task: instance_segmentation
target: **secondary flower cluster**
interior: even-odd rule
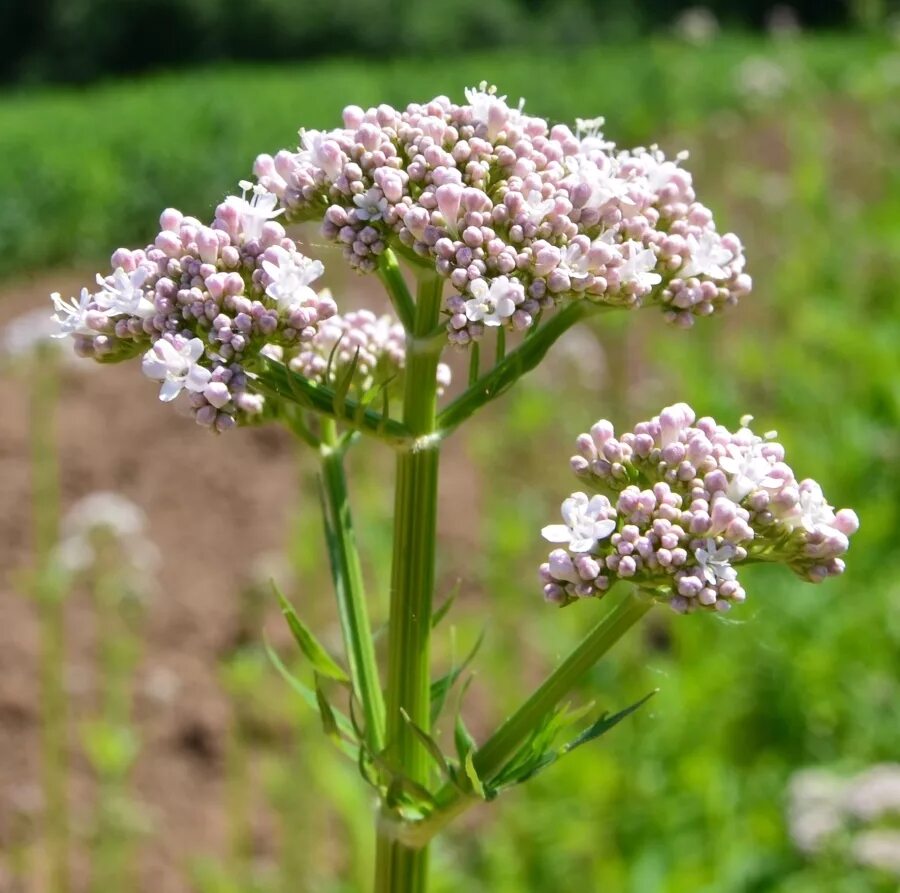
[[[367,110],[351,105],[343,113],[344,127],[326,131],[300,131],[300,150],[258,156],[254,168],[262,186],[278,196],[289,220],[324,220],[324,235],[342,245],[346,259],[360,271],[372,272],[389,246],[415,261],[433,266],[456,290],[445,303],[450,340],[461,345],[482,336],[486,327],[502,326],[522,330],[534,325],[541,312],[564,299],[577,298],[631,307],[651,302],[660,304],[671,321],[685,325],[739,299],[751,289],[738,237],[717,233],[711,212],[696,200],[690,174],[655,148],[620,151],[601,137],[602,119],[579,122],[575,130],[528,115],[484,84],[465,91],[467,102],[459,106],[443,95],[400,111],[384,104]]]
[[[875,764],[855,776],[843,777],[825,769],[807,769],[795,774],[791,781],[788,793],[788,819],[790,834],[797,846],[807,857],[844,851],[858,864],[875,868],[900,876],[900,829],[896,826],[900,815],[900,763]]]
[[[246,199],[250,184],[245,184],[245,197],[231,196],[218,206],[212,227],[169,208],[160,217],[161,231],[153,244],[139,250],[119,249],[111,256],[112,275],[96,277],[99,289],[93,293],[84,287],[79,298],[66,301],[58,294],[52,295],[59,337],[74,336],[77,353],[110,363],[142,354],[143,373],[161,383],[160,400],[170,401],[187,389],[196,422],[222,431],[261,413],[264,399],[249,388],[248,381],[264,347],[291,348],[313,339],[321,322],[334,315],[336,306],[328,293],[316,293],[310,286],[324,271],[321,263],[304,257],[276,220],[275,195],[256,190]]]
[[[576,439],[577,453],[571,460],[573,471],[595,491],[595,496],[577,491],[562,503],[563,523],[543,528],[543,537],[559,545],[540,568],[547,600],[564,604],[580,597],[602,595],[616,579],[625,578],[655,591],[677,611],[687,612],[701,608],[725,610],[746,597],[737,577],[737,566],[744,561],[782,562],[808,581],[818,582],[844,570],[843,556],[859,523],[853,510],[833,511],[818,484],[810,479],[799,481],[784,460],[784,450],[771,433],[761,438],[750,430],[748,416],[734,433],[708,417],[697,419],[691,407],[682,403],[665,408],[659,415],[617,438],[612,423],[602,420]]]
[[[364,309],[333,316],[321,325],[318,331],[310,341],[302,345],[296,355],[287,362],[290,368],[309,379],[333,386],[340,381],[348,368],[355,362],[353,386],[361,396],[374,387],[386,386],[393,392],[398,391],[406,361],[406,340],[403,326],[389,315],[378,316],[370,311]],[[450,367],[440,362],[436,371],[440,394],[449,384],[451,379]],[[274,358],[283,358],[285,353],[281,350]]]

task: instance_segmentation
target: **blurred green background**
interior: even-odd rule
[[[575,485],[566,468],[573,437],[601,416],[627,427],[679,399],[729,424],[751,411],[760,430],[777,429],[797,473],[818,478],[834,506],[853,506],[862,520],[843,577],[816,588],[771,568],[746,571],[749,602],[726,617],[654,615],[595,670],[579,699],[614,710],[659,687],[647,708],[530,784],[483,809],[437,844],[433,865],[434,893],[538,893],[574,889],[639,893],[858,893],[896,890],[899,878],[854,864],[843,850],[807,858],[791,843],[786,816],[786,789],[794,772],[813,765],[848,772],[900,757],[900,483],[900,36],[888,8],[876,2],[799,9],[799,23],[831,26],[831,31],[796,30],[783,12],[776,33],[692,25],[658,4],[616,5],[610,26],[590,4],[447,3],[441,16],[424,15],[425,5],[388,4],[384,19],[372,4],[238,4],[220,21],[216,4],[197,1],[138,13],[114,41],[92,22],[112,16],[109,3],[67,3],[45,52],[6,54],[6,77],[20,84],[0,101],[0,276],[100,264],[114,247],[152,239],[159,210],[170,204],[202,217],[249,172],[254,154],[295,145],[297,127],[335,125],[343,104],[399,104],[461,89],[486,78],[534,113],[558,120],[606,115],[608,136],[624,146],[658,143],[670,154],[687,147],[699,197],[745,242],[755,292],[733,311],[684,331],[669,329],[655,313],[611,317],[574,332],[536,373],[461,433],[454,479],[472,500],[452,507],[465,516],[465,533],[447,534],[440,559],[441,593],[463,581],[452,619],[461,653],[487,625],[471,696],[472,726],[486,731],[594,621],[602,605],[579,604],[560,612],[543,604],[535,571],[545,552],[538,533]],[[295,703],[261,654],[256,632],[221,658],[220,675],[232,712],[224,772],[230,841],[226,849],[169,869],[202,893],[363,890],[371,845],[369,793],[320,738],[316,719]],[[389,501],[383,461],[367,452],[352,464],[357,516],[378,618],[385,618]],[[298,510],[288,558],[302,592],[328,593],[318,520],[310,498]],[[137,27],[166,50],[160,64],[179,67],[194,45],[192,27],[209,37],[202,68],[113,81],[108,74],[154,66],[116,57]],[[252,829],[260,799],[271,818],[274,857],[261,861]],[[724,26],[760,25],[772,10],[721,4]],[[306,620],[326,629],[335,617],[326,597],[304,604]],[[34,86],[31,80],[100,78],[88,88]],[[10,854],[40,847],[39,831],[8,842]],[[10,855],[8,871],[28,893],[35,888]],[[234,55],[302,61],[232,65]],[[221,596],[254,605],[259,594],[236,589]],[[535,36],[546,19],[558,26],[544,43]],[[448,660],[449,631],[439,632],[438,655]],[[190,599],[188,581],[163,599]],[[207,437],[181,420],[185,437]]]

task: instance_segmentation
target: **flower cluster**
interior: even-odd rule
[[[830,852],[849,842],[849,855],[859,864],[880,869],[900,876],[900,830],[895,826],[900,815],[900,764],[885,763],[872,766],[851,777],[843,777],[823,769],[807,769],[797,773],[791,780],[788,793],[788,823],[791,836],[798,849],[809,856]]]
[[[602,119],[579,121],[575,130],[529,115],[484,84],[465,91],[467,101],[459,106],[444,96],[399,111],[385,104],[367,110],[351,105],[343,111],[343,127],[327,131],[300,131],[300,150],[258,156],[254,167],[261,186],[278,196],[289,220],[323,220],[325,236],[340,244],[349,263],[363,272],[375,271],[381,254],[389,247],[448,278],[454,290],[444,303],[450,340],[460,345],[483,336],[486,327],[530,328],[544,310],[566,299],[579,298],[628,307],[658,303],[671,321],[685,325],[739,299],[751,289],[738,237],[717,233],[711,212],[696,200],[690,174],[656,148],[619,151],[601,136]]]
[[[135,582],[144,586],[152,576],[160,560],[158,551],[147,535],[147,519],[143,510],[129,499],[117,493],[100,491],[89,494],[73,505],[62,521],[61,538],[56,551],[57,562],[70,574],[80,574],[99,569],[105,563],[116,568],[119,573],[128,571]]]
[[[310,341],[303,344],[297,353],[287,362],[290,368],[307,378],[332,386],[341,380],[346,370],[355,363],[353,384],[360,394],[364,394],[374,387],[385,386],[396,392],[401,381],[406,362],[406,339],[403,326],[389,315],[378,316],[371,311],[363,309],[333,316],[321,325],[318,331]],[[440,362],[437,371],[439,394],[449,385],[451,378],[450,367]],[[284,359],[284,351],[279,351],[273,358]]]
[[[98,291],[83,288],[79,297],[67,301],[53,294],[58,337],[73,336],[78,354],[111,363],[141,354],[144,374],[161,383],[160,399],[168,402],[187,390],[196,422],[220,431],[257,416],[263,410],[263,398],[249,387],[253,371],[265,347],[293,348],[313,339],[321,322],[334,315],[336,306],[328,293],[316,293],[310,286],[323,272],[322,263],[305,258],[277,220],[276,197],[257,188],[246,198],[250,184],[244,184],[244,197],[231,196],[218,206],[212,227],[169,208],[160,217],[161,231],[153,244],[139,250],[119,249],[111,257],[112,274],[97,277]]]
[[[617,579],[625,578],[656,592],[679,613],[703,608],[725,610],[746,597],[737,577],[737,564],[756,561],[781,562],[809,581],[817,582],[844,571],[842,556],[859,524],[853,510],[833,511],[815,480],[797,480],[772,432],[762,437],[750,431],[748,416],[734,433],[708,417],[698,419],[689,405],[680,402],[618,438],[611,423],[602,419],[576,440],[577,453],[571,460],[573,471],[597,493],[576,492],[562,503],[563,524],[545,526],[543,536],[559,546],[540,569],[549,601],[565,604],[578,597],[602,595]]]

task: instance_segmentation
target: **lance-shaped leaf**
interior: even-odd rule
[[[272,585],[290,629],[301,650],[310,662],[317,673],[321,675],[344,684],[349,684],[350,680],[347,674],[331,657],[305,624],[298,617],[292,606],[273,581]]]
[[[425,748],[446,780],[453,781],[454,777],[449,764],[440,747],[433,738],[411,719],[406,710],[401,708],[401,715],[412,731]]]
[[[431,717],[433,724],[440,715],[450,691],[463,672],[465,671],[477,654],[484,640],[486,631],[482,630],[473,646],[461,664],[452,667],[445,675],[434,681],[431,685]]]
[[[291,688],[313,709],[321,713],[319,686],[314,690],[297,679],[287,668],[269,644],[265,642],[265,649],[270,661]],[[350,720],[341,712],[335,709],[329,704],[330,717],[340,735],[339,739],[335,742],[343,753],[354,760],[358,760],[358,739]]]
[[[556,762],[559,758],[588,742],[596,739],[611,729],[640,707],[657,692],[654,690],[633,704],[613,715],[604,714],[572,741],[557,750],[551,747],[542,748],[542,743],[549,743],[557,734],[562,717],[558,713],[540,730],[539,734],[529,741],[491,781],[498,790],[523,783]]]
[[[431,624],[432,629],[436,628],[448,613],[455,601],[459,593],[461,585],[461,581],[457,581],[452,589],[439,608],[432,613]]]

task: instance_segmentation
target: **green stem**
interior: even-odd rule
[[[360,702],[365,720],[366,742],[371,752],[378,754],[384,746],[385,710],[365,595],[362,571],[353,529],[347,485],[343,464],[343,449],[339,446],[334,422],[323,418],[321,422],[321,476],[326,514],[326,526],[333,547],[330,552],[341,625],[354,693]]]
[[[538,365],[554,342],[576,323],[595,313],[613,308],[607,305],[598,305],[582,298],[570,304],[558,312],[513,350],[504,356],[505,345],[498,341],[498,360],[492,369],[468,387],[466,391],[444,409],[438,417],[438,427],[443,434],[449,433],[479,409],[504,393],[520,378]]]
[[[399,453],[397,461],[389,636],[389,658],[387,696],[387,762],[395,771],[421,786],[429,783],[430,756],[405,719],[403,713],[423,731],[430,731],[430,637],[432,602],[435,578],[435,560],[439,439],[431,437],[436,427],[436,371],[441,349],[422,337],[434,330],[440,314],[442,280],[431,273],[420,280],[414,324],[407,340],[407,366],[405,376],[404,423],[416,438],[414,449]],[[428,848],[409,848],[394,840],[379,823],[377,843],[375,893],[425,893],[428,867]]]
[[[68,769],[67,750],[67,707],[64,683],[65,642],[62,581],[54,569],[53,553],[58,539],[59,503],[54,416],[57,388],[57,371],[52,350],[43,350],[36,359],[31,392],[30,421],[32,455],[34,543],[36,571],[35,593],[40,614],[41,646],[41,706],[42,728],[41,744],[45,827],[51,890],[55,893],[67,893],[70,886],[69,863],[69,818],[67,784]]]
[[[523,741],[609,650],[654,604],[651,598],[635,589],[605,615],[563,662],[559,664],[539,687],[500,727],[474,755],[473,763],[479,778],[487,783],[501,771]],[[456,789],[447,785],[436,795],[440,807],[434,815],[425,821],[418,836],[427,840],[456,816],[478,801],[464,796]]]
[[[398,317],[406,330],[411,331],[415,324],[416,314],[416,308],[396,257],[392,249],[388,248],[380,255],[377,272],[389,295]]]

